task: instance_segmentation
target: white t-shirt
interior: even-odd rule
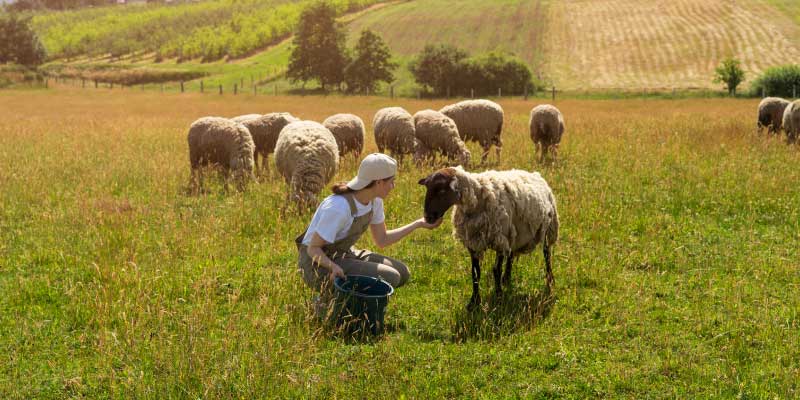
[[[327,242],[330,243],[343,239],[347,234],[355,217],[366,215],[370,210],[374,211],[369,224],[379,224],[385,221],[385,217],[382,199],[377,197],[368,204],[364,205],[354,198],[354,202],[357,210],[355,215],[351,215],[349,203],[343,195],[330,195],[321,202],[313,217],[306,233],[302,241],[303,244],[309,245],[314,232]]]

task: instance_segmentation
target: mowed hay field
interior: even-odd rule
[[[800,149],[754,133],[756,100],[565,100],[555,103],[565,114],[567,129],[556,165],[536,165],[527,128],[527,113],[536,103],[501,99],[506,112],[503,160],[488,167],[536,169],[548,180],[557,197],[562,230],[554,250],[555,298],[550,306],[541,301],[544,279],[541,251],[520,258],[514,268],[514,290],[504,301],[492,298],[491,257],[483,261],[483,308],[470,315],[464,309],[471,293],[467,251],[452,238],[449,220],[436,231],[420,231],[384,252],[412,266],[411,282],[396,292],[387,309],[388,334],[369,343],[347,340],[320,332],[308,308],[312,295],[296,273],[293,238],[305,228],[311,214],[280,216],[286,185],[274,177],[241,193],[224,194],[218,181],[205,196],[185,196],[189,173],[186,139],[187,126],[199,116],[287,111],[316,121],[336,112],[355,112],[369,125],[376,109],[397,103],[411,111],[442,106],[445,102],[359,97],[275,97],[178,95],[62,88],[46,92],[0,91],[0,394],[1,398],[438,398],[442,397],[609,398],[796,398],[800,393],[800,205]],[[417,181],[433,169],[404,164],[386,207],[389,228],[420,218],[424,193]],[[348,160],[337,178],[347,179],[355,173],[358,163]],[[376,150],[370,133],[366,151]],[[359,245],[375,249],[368,237]]]
[[[573,89],[720,87],[711,83],[714,69],[723,58],[732,57],[739,59],[750,80],[770,66],[794,63],[800,56],[800,26],[791,16],[797,9],[774,0],[770,4],[756,0],[742,1],[720,0],[663,0],[644,2],[633,0],[568,0],[550,3],[547,35],[544,41],[548,75],[560,86]]]

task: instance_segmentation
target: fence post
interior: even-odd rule
[[[184,93],[184,83],[182,80],[180,83],[180,87],[181,93]]]
[[[240,79],[240,83],[239,87],[243,88],[244,86],[244,80],[242,76]]]
[[[95,89],[99,88],[98,87],[98,82],[95,78],[94,83]]]
[[[498,88],[498,98],[502,97],[502,88]]]
[[[471,88],[470,91],[470,98],[473,99],[474,99],[474,89]]]
[[[82,84],[82,88],[85,88],[85,78],[81,78]]]
[[[49,88],[49,78],[45,78],[45,80],[44,84],[46,89]]]
[[[200,93],[203,93],[204,91],[204,84],[202,80],[200,82]]]
[[[446,96],[449,100],[450,96],[450,88],[448,85],[446,93]]]
[[[236,95],[237,95],[238,91],[238,88],[236,83],[235,82],[234,87],[233,94]]]
[[[223,93],[223,88],[221,83],[219,86],[219,94],[222,95]]]
[[[393,86],[390,86],[390,98],[393,99],[394,99],[394,91]]]
[[[552,101],[555,101],[556,93],[556,89],[554,85],[552,88]]]
[[[524,100],[527,101],[528,99],[528,87],[526,84],[524,91]]]
[[[253,84],[253,83],[251,80],[251,84],[253,88],[253,94],[254,96],[257,95],[257,85]]]
[[[420,100],[421,98],[421,94],[420,90],[417,90],[417,99]]]

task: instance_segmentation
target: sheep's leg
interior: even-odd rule
[[[514,256],[513,252],[511,253],[510,253],[507,259],[506,264],[505,272],[502,279],[502,283],[508,288],[510,285],[510,279],[512,267]]]
[[[480,261],[476,254],[472,251],[470,251],[472,270],[471,269],[472,274],[473,292],[472,297],[469,303],[467,308],[471,310],[480,304],[479,282],[480,280]]]
[[[481,162],[482,164],[486,164],[490,150],[491,146],[491,144],[482,144],[483,151],[482,153]]]
[[[540,163],[544,164],[546,157],[545,157],[548,150],[548,146],[543,144],[542,143],[541,150]]]
[[[502,269],[504,258],[501,253],[497,253],[496,263],[493,270],[495,286],[495,292],[497,296],[502,295],[502,289],[501,285],[502,277]]]
[[[548,290],[552,289],[554,282],[554,277],[552,272],[551,263],[550,250],[549,246],[545,245],[543,247],[543,252],[545,261],[546,269],[546,282]]]

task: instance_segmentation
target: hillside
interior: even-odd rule
[[[614,90],[719,88],[711,82],[714,67],[724,58],[731,56],[741,59],[749,80],[770,66],[795,62],[800,56],[800,4],[787,0],[670,0],[660,0],[643,4],[635,0],[504,0],[500,1],[464,0],[450,1],[419,0],[391,2],[365,1],[336,1],[357,10],[375,2],[379,5],[358,13],[350,13],[346,19],[350,45],[354,43],[362,29],[369,28],[379,33],[387,42],[401,65],[394,85],[397,94],[412,95],[417,91],[406,65],[428,43],[447,43],[461,47],[474,54],[495,50],[513,53],[529,64],[534,74],[564,90],[610,89]],[[170,40],[147,34],[170,21],[163,14],[175,19],[176,12],[149,6],[129,17],[98,15],[109,11],[85,10],[38,18],[37,27],[49,26],[48,49],[62,47],[70,40],[82,47],[75,56],[91,56],[76,62],[109,63],[108,52],[124,54],[127,47],[135,57],[121,56],[113,62],[122,67],[142,67],[203,71],[209,84],[230,84],[255,76],[275,83],[274,75],[285,69],[291,41],[283,40],[289,33],[285,20],[273,19],[260,25],[261,31],[269,33],[248,41],[232,27],[246,20],[225,16],[247,13],[247,5],[260,7],[257,14],[284,7],[291,9],[294,18],[302,2],[267,0],[216,0],[211,2],[183,5],[201,27],[172,26]],[[128,36],[147,37],[132,47],[110,39]],[[71,26],[93,32],[90,38],[72,35]],[[200,23],[205,12],[215,14],[219,20]],[[137,19],[148,20],[146,29],[131,22]],[[279,87],[289,89],[289,83],[278,79]],[[48,18],[57,18],[59,23],[46,23]],[[154,63],[157,53],[165,62]],[[258,18],[246,21],[259,26]],[[219,5],[229,3],[237,6],[227,8]],[[127,23],[114,23],[120,17]]]

